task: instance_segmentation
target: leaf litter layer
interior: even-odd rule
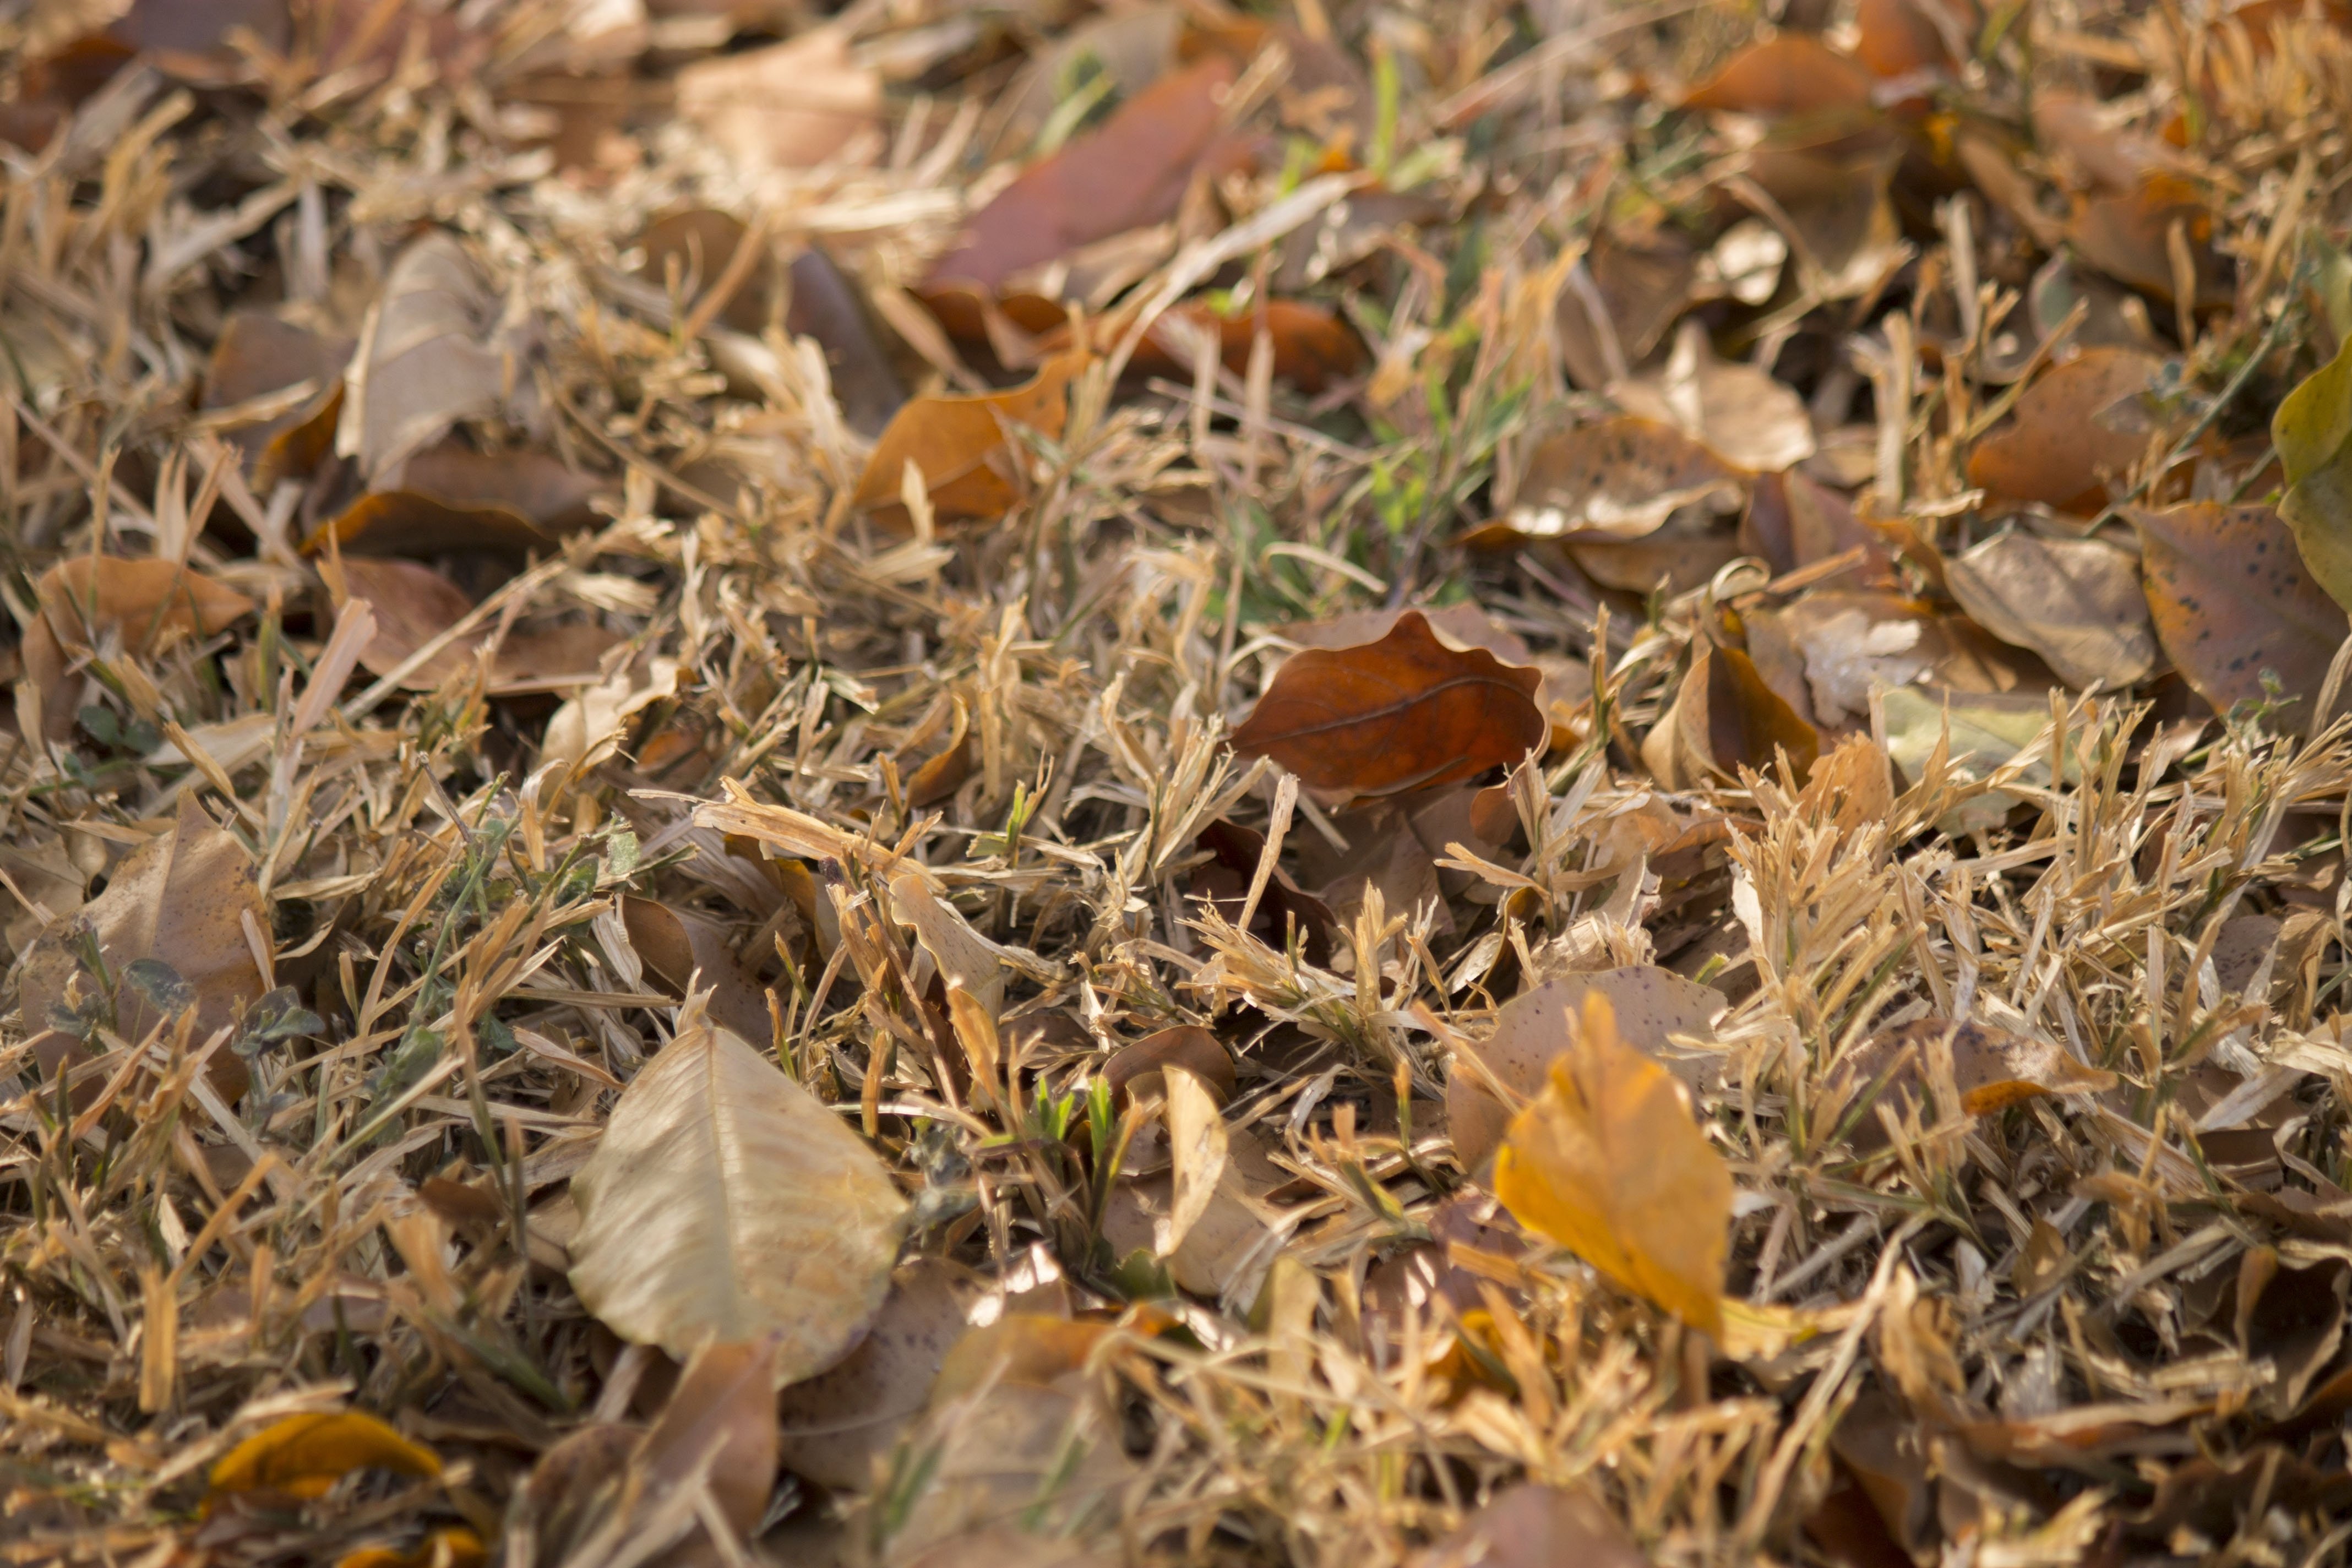
[[[0,839],[0,1549],[11,1562],[638,1564],[2340,1563],[2352,1512],[2352,1041],[2346,1037],[2352,261],[2345,247],[2352,17],[2327,5],[2199,9],[1927,0],[1727,5],[792,5],[754,0],[61,0],[0,14],[0,504],[8,519]]]

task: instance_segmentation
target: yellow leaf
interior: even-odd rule
[[[267,1489],[306,1498],[321,1496],[352,1469],[373,1467],[417,1477],[438,1477],[442,1468],[438,1457],[370,1415],[353,1412],[294,1415],[282,1419],[243,1441],[215,1465],[209,1481],[213,1495]]]
[[[1730,1173],[1694,1121],[1674,1075],[1619,1039],[1612,1008],[1598,992],[1587,994],[1574,1045],[1553,1064],[1547,1089],[1515,1120],[1496,1163],[1496,1193],[1522,1223],[1572,1249],[1609,1278],[1701,1329],[1719,1336],[1732,1192]]]
[[[362,1547],[346,1553],[336,1561],[335,1568],[478,1568],[488,1557],[478,1535],[463,1526],[436,1529],[408,1552],[383,1546]]]

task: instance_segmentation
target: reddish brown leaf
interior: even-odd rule
[[[2141,537],[2143,579],[2158,642],[2189,683],[2217,711],[2226,713],[2236,702],[2263,698],[2263,673],[2274,673],[2283,697],[2297,700],[2280,715],[2286,728],[2299,733],[2309,726],[2313,703],[2347,627],[2347,616],[2305,568],[2290,530],[2269,506],[2194,502],[2162,510],[2133,509],[2126,514]]]
[[[1970,0],[1859,0],[1856,11],[1858,32],[1853,53],[1871,72],[1882,78],[1901,78],[1921,72],[1948,70],[1959,63],[1955,45],[1964,51],[1973,41],[1979,24]]]
[[[2177,226],[2187,245],[2195,309],[2227,307],[2233,297],[2228,265],[2214,248],[2214,217],[2194,186],[2175,175],[2155,173],[2122,194],[2095,196],[2080,202],[2066,226],[2066,240],[2092,265],[2117,281],[2170,303],[2178,295],[2172,234]]]
[[[1340,650],[1312,649],[1292,656],[1232,740],[1241,755],[1271,757],[1313,787],[1364,795],[1384,795],[1467,778],[1494,766],[1513,764],[1547,740],[1549,729],[1533,698],[1541,676],[1533,668],[1506,665],[1483,648],[1458,650],[1439,640],[1423,614],[1408,611],[1381,641]]]
[[[1729,780],[1744,768],[1763,772],[1775,768],[1777,758],[1784,753],[1799,779],[1802,781],[1820,752],[1819,732],[1764,680],[1747,652],[1701,644],[1674,702],[1643,742],[1641,757],[1659,781],[1671,788],[1693,788],[1710,777]]]
[[[1171,317],[1187,328],[1215,332],[1222,364],[1237,374],[1246,371],[1258,331],[1264,330],[1271,340],[1274,373],[1311,395],[1365,369],[1366,356],[1360,341],[1337,313],[1322,306],[1289,300],[1270,300],[1255,310],[1223,317],[1203,303],[1186,303],[1174,308],[1148,334],[1129,365],[1136,372],[1190,377],[1193,361],[1176,331],[1164,324]]]
[[[962,242],[935,263],[929,276],[933,282],[965,282],[993,292],[1013,274],[1113,235],[1163,221],[1173,215],[1194,170],[1215,143],[1223,96],[1239,73],[1233,59],[1214,55],[1168,76],[1121,105],[1105,124],[1031,166],[971,218]]]
[[[2076,512],[2094,512],[2122,488],[2123,476],[2147,452],[2154,423],[2140,398],[2155,380],[2158,363],[2151,356],[2124,348],[2092,349],[2042,374],[2020,396],[2011,423],[1978,442],[1969,458],[1969,480],[2000,498],[2037,501]]]
[[[1738,54],[1685,98],[1685,107],[1768,116],[1800,116],[1868,110],[1874,87],[1870,74],[1856,59],[1836,51],[1810,33],[1785,33],[1752,45]]]

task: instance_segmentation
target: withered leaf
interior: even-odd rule
[[[194,993],[198,1042],[235,1022],[241,1009],[266,990],[245,928],[249,918],[266,936],[269,916],[256,882],[256,868],[242,843],[214,822],[191,792],[183,795],[173,826],[135,851],[115,870],[106,889],[81,911],[110,974],[120,977],[133,959],[152,959],[167,965]],[[61,1011],[70,1013],[68,988],[77,981],[83,996],[100,997],[102,983],[86,968],[74,931],[62,921],[45,931],[29,950],[20,976],[22,1015],[35,1028],[48,1027]],[[116,994],[111,1025],[120,1036],[136,1041],[163,1019],[156,1006],[136,987],[125,984]],[[226,1052],[215,1053],[215,1084],[236,1060]],[[238,1067],[236,1088],[241,1092],[244,1072]]]
[[[899,1267],[871,1330],[846,1359],[827,1372],[785,1389],[780,1397],[781,1460],[787,1468],[821,1485],[849,1489],[866,1488],[908,1424],[920,1414],[950,1349],[966,1336],[968,1309],[982,1289],[979,1278],[961,1266],[940,1258],[917,1258]]]
[[[1958,1109],[1972,1116],[1990,1114],[2037,1096],[2095,1093],[2116,1086],[2115,1074],[2080,1063],[2055,1041],[1971,1019],[1956,1025],[1946,1017],[1928,1017],[1874,1034],[1837,1065],[1841,1120],[1863,1108],[1851,1134],[1857,1149],[1875,1149],[1886,1142],[1883,1125],[1870,1107],[1883,1103],[1899,1110],[1932,1083],[1931,1057],[1948,1045],[1953,1086],[1960,1097]]]
[[[850,37],[842,27],[825,26],[775,46],[698,61],[677,73],[677,109],[747,171],[761,174],[810,167],[853,152],[877,129],[882,107],[882,82],[877,71],[852,59]]]
[[[1671,788],[1695,787],[1706,777],[1734,778],[1740,768],[1767,771],[1784,754],[1801,782],[1820,752],[1820,733],[1762,679],[1754,661],[1741,649],[1712,647],[1702,641],[1672,705],[1642,744],[1642,758],[1656,777]]]
[[[207,1479],[212,1498],[263,1488],[308,1499],[322,1495],[347,1473],[363,1468],[383,1468],[418,1478],[440,1475],[442,1463],[433,1451],[415,1443],[376,1417],[360,1411],[289,1415],[242,1441],[214,1465]]]
[[[873,1152],[841,1121],[736,1035],[704,1023],[683,1031],[636,1076],[614,1110],[603,1142],[572,1183],[582,1222],[571,1245],[571,1279],[584,1307],[621,1335],[686,1356],[709,1337],[747,1342],[777,1331],[774,1378],[781,1386],[825,1369],[847,1352],[884,1298],[907,1205]]]
[[[163,559],[76,555],[51,566],[36,584],[36,592],[49,632],[66,651],[87,652],[103,644],[110,634],[119,635],[123,648],[135,654],[152,653],[180,635],[211,636],[255,609],[250,598],[180,563]]]
[[[962,282],[993,291],[1013,275],[1107,237],[1162,221],[1174,213],[1197,164],[1211,151],[1218,129],[1220,100],[1237,75],[1237,65],[1224,55],[1213,55],[1171,74],[1124,102],[1101,128],[1080,135],[1027,169],[970,220],[963,241],[934,264],[929,276],[934,283]]]
[[[457,237],[437,229],[413,240],[393,264],[364,351],[345,409],[346,449],[371,480],[446,433],[461,420],[492,416],[501,408],[509,374],[506,356],[490,345],[499,302]]]
[[[2174,256],[2176,242],[2182,245],[2189,263],[2189,305],[2199,309],[2225,307],[2232,298],[2227,264],[2213,247],[2214,216],[2194,186],[2176,174],[2152,172],[2123,193],[2093,196],[2079,202],[2064,230],[2068,243],[2079,255],[2116,281],[2170,303],[2179,291]]]
[[[2297,700],[2279,718],[2288,729],[2300,733],[2312,722],[2312,707],[2337,647],[2347,635],[2347,615],[2305,567],[2291,532],[2268,506],[2193,502],[2167,509],[2131,509],[2126,515],[2141,536],[2143,578],[2155,631],[2166,653],[2200,696],[2223,714],[2238,702],[2264,698],[2263,672],[2274,674],[2282,697]]]
[[[1494,1033],[1468,1047],[1479,1058],[1475,1068],[1458,1062],[1446,1081],[1447,1123],[1460,1164],[1474,1171],[1503,1141],[1512,1112],[1491,1091],[1489,1078],[1522,1099],[1540,1093],[1553,1062],[1571,1046],[1572,1027],[1569,1022],[1587,995],[1599,994],[1610,1003],[1622,1041],[1664,1065],[1689,1086],[1700,1087],[1719,1076],[1714,1058],[1675,1041],[1711,1038],[1714,1020],[1724,1010],[1723,994],[1654,965],[1639,965],[1548,980],[1511,1000],[1497,1014]]]
[[[2158,652],[2137,570],[2128,552],[2096,540],[2053,540],[2014,530],[1985,541],[1946,564],[1946,581],[1953,595],[1978,624],[2007,642],[2036,651],[2070,686],[2120,688],[2147,675]]]
[[[2158,363],[2152,356],[2123,348],[2095,348],[2044,373],[2020,396],[2011,423],[1977,443],[1969,458],[1969,480],[1999,497],[2043,502],[2062,510],[2090,513],[2123,489],[2123,478],[2148,450],[2154,427],[2139,399],[2155,380]]]
[[[1537,669],[1507,666],[1483,648],[1455,649],[1439,639],[1422,613],[1407,612],[1381,641],[1344,649],[1307,649],[1286,660],[1247,719],[1233,734],[1233,746],[1243,756],[1269,756],[1313,787],[1366,795],[1385,795],[1471,777],[1494,766],[1513,764],[1549,739],[1549,726],[1533,699],[1541,679]]]
[[[2348,335],[2335,357],[2290,392],[2280,404],[2272,421],[2272,434],[2287,484],[2277,512],[2292,531],[2309,574],[2341,605],[2352,605],[2352,335]]]
[[[630,895],[622,900],[622,915],[630,942],[664,990],[683,998],[690,986],[709,993],[709,1008],[712,1019],[747,1041],[767,1041],[773,1031],[762,990],[744,969],[719,927],[704,918],[650,899]]]
[[[1668,1070],[1620,1039],[1609,1001],[1596,991],[1585,996],[1570,1047],[1554,1061],[1545,1091],[1515,1119],[1496,1160],[1495,1193],[1524,1225],[1571,1248],[1609,1279],[1710,1333],[1720,1331],[1733,1184],[1728,1168],[1694,1121],[1683,1089]]]
[[[1765,116],[1811,116],[1868,110],[1874,83],[1863,65],[1809,34],[1789,31],[1744,48],[1684,98],[1685,107]]]
[[[1080,363],[1075,355],[1050,359],[1029,382],[998,392],[969,395],[943,395],[913,398],[898,410],[877,440],[860,481],[855,500],[894,527],[910,526],[900,498],[906,465],[911,461],[921,473],[934,512],[945,521],[999,517],[1019,500],[1007,438],[1013,426],[1026,426],[1049,437],[1060,435],[1066,414],[1066,389]]]
[[[1729,466],[1754,472],[1780,472],[1812,455],[1817,445],[1807,408],[1796,392],[1755,365],[1717,358],[1703,325],[1687,320],[1678,331],[1672,353],[1657,373],[1635,377],[1612,386],[1612,395],[1630,415],[1677,426]]]
[[[1572,1563],[1580,1568],[1646,1568],[1648,1562],[1597,1494],[1588,1488],[1559,1489],[1522,1481],[1508,1488],[1415,1561],[1415,1568],[1549,1568]]]
[[[1676,509],[1705,502],[1724,512],[1733,509],[1743,488],[1743,476],[1735,468],[1671,423],[1627,416],[1582,426],[1541,440],[1532,451],[1509,521],[1512,529],[1534,538],[1587,533],[1617,540],[1638,537],[1655,531]]]

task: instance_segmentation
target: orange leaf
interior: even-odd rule
[[[215,1465],[209,1479],[212,1498],[264,1488],[310,1499],[325,1494],[342,1476],[362,1468],[376,1468],[420,1478],[437,1477],[442,1464],[431,1450],[415,1444],[377,1418],[360,1411],[287,1416],[243,1441]]]
[[[57,563],[43,574],[35,588],[46,620],[60,646],[69,651],[87,651],[117,631],[128,650],[143,654],[166,638],[190,633],[210,637],[256,607],[247,596],[172,560],[78,555]]]
[[[1733,1185],[1728,1169],[1692,1118],[1682,1089],[1669,1071],[1620,1039],[1610,1003],[1597,992],[1587,994],[1574,1044],[1552,1065],[1549,1087],[1515,1120],[1496,1159],[1496,1194],[1522,1223],[1574,1250],[1602,1274],[1703,1331],[1719,1334]]]
[[[1456,649],[1440,640],[1422,612],[1406,612],[1381,640],[1344,649],[1308,649],[1287,660],[1232,742],[1237,753],[1273,758],[1313,787],[1364,795],[1384,795],[1467,778],[1494,766],[1514,764],[1548,738],[1549,726],[1533,698],[1542,677],[1536,669],[1506,665],[1484,648]]]
[[[856,504],[873,508],[884,522],[905,528],[909,522],[899,500],[905,464],[911,459],[921,471],[934,512],[941,519],[965,520],[999,517],[1019,500],[1005,451],[1008,428],[1025,425],[1048,437],[1059,436],[1066,413],[1066,390],[1080,362],[1075,354],[1048,361],[1030,381],[1013,387],[981,395],[919,396],[902,406],[877,440],[860,481]]]

